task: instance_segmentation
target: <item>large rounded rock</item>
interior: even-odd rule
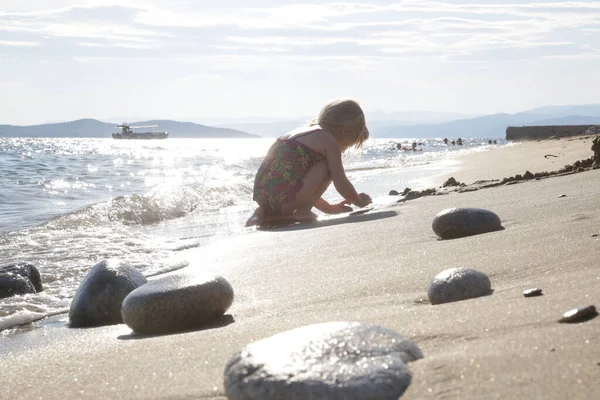
[[[121,305],[125,297],[135,289],[145,284],[148,280],[135,268],[116,261],[108,261],[104,260],[95,265],[86,275],[79,286],[71,303],[69,313],[70,327],[76,327],[97,326],[122,323],[121,310]]]
[[[262,400],[277,399],[298,400],[302,399],[325,400],[376,400],[397,400],[411,383],[411,375],[406,363],[423,357],[421,350],[408,338],[395,332],[379,326],[354,322],[331,322],[293,329],[250,344],[228,361],[224,373],[224,381],[227,397],[231,400]]]
[[[431,304],[439,304],[458,301],[488,295],[492,293],[491,284],[489,279],[485,273],[473,269],[463,268],[451,268],[443,271],[435,276],[428,289],[428,297]]]
[[[217,275],[203,274],[176,273],[154,280],[130,293],[123,302],[121,310],[123,320],[134,332],[144,334],[157,334],[175,332],[197,328],[222,316],[232,303],[234,294],[232,286],[222,277]]]
[[[41,292],[43,289],[39,272],[35,266],[26,262],[18,262],[0,265],[0,298],[5,298],[10,296]]]
[[[476,208],[451,208],[441,212],[433,219],[432,228],[436,235],[442,239],[450,239],[497,231],[502,229],[500,218],[494,213],[488,210]]]
[[[37,293],[35,289],[31,282],[26,278],[18,274],[6,273],[0,273],[0,299],[9,297],[17,295],[21,295],[33,293]]]

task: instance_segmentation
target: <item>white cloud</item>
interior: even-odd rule
[[[26,85],[22,82],[18,81],[0,81],[0,88],[6,89],[10,89],[17,88],[25,86]]]
[[[587,83],[598,81],[600,38],[600,1],[492,0],[441,0],[437,1],[391,0],[230,0],[207,0],[47,0],[36,2],[17,0],[1,0],[0,25],[1,76],[5,81],[25,82],[34,94],[47,86],[38,84],[46,78],[37,71],[52,69],[53,83],[60,87],[84,85],[97,101],[97,106],[129,107],[130,103],[140,107],[182,107],[175,101],[166,99],[164,104],[141,97],[118,105],[98,94],[111,85],[163,85],[164,100],[178,91],[205,94],[212,101],[202,106],[215,110],[245,101],[238,91],[247,88],[249,98],[256,99],[256,88],[272,99],[289,97],[290,105],[303,96],[328,96],[335,90],[357,91],[374,97],[392,99],[392,86],[399,90],[414,86],[418,91],[407,93],[407,102],[437,100],[439,91],[425,92],[427,87],[453,86],[449,98],[452,105],[456,92],[480,76],[472,91],[488,83],[504,90],[502,82],[508,76],[521,74],[522,81],[540,80],[538,87],[546,88],[541,79],[560,81],[566,70],[588,73]],[[281,91],[293,87],[303,94],[290,96]],[[536,69],[524,70],[523,65],[535,65]],[[106,78],[106,84],[89,76]],[[228,99],[221,105],[214,99]]]
[[[228,6],[232,1],[192,3],[187,2],[168,5],[161,2],[126,1],[120,3],[114,0],[84,0],[77,6],[57,0],[47,2],[44,8],[0,13],[0,31],[43,37],[93,39],[80,46],[103,48],[123,47],[142,50],[162,48],[166,51],[187,46],[192,53],[202,47],[224,52],[237,50],[231,43],[251,45],[242,49],[247,52],[292,54],[299,49],[305,52],[327,45],[335,52],[334,44],[353,45],[362,48],[359,52],[365,55],[413,52],[451,54],[457,52],[470,52],[474,56],[477,51],[512,48],[557,48],[572,45],[576,48],[581,43],[571,35],[567,40],[556,40],[562,31],[578,30],[581,36],[600,28],[600,2],[567,1],[561,2],[464,3],[406,0],[390,4],[380,4],[376,1],[336,2],[325,4],[288,4],[266,7],[253,6],[253,1],[235,2],[239,7]],[[70,17],[84,10],[82,18],[92,13],[122,12],[129,17],[128,23],[114,21],[110,18],[85,20]],[[338,55],[348,55],[348,46],[340,48]],[[229,31],[238,33],[226,35]]]
[[[41,43],[39,42],[19,41],[1,40],[0,41],[0,46],[4,46],[23,47],[36,47],[41,45]]]

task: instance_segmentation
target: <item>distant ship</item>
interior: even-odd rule
[[[152,128],[157,127],[157,125],[139,126],[132,126],[126,123],[116,126],[122,130],[111,135],[115,139],[166,139],[169,134],[165,131],[134,132],[133,129],[146,128]]]

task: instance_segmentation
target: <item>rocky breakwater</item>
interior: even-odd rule
[[[553,138],[575,136],[587,134],[594,134],[596,127],[595,125],[549,125],[547,126],[532,126],[510,127],[506,127],[506,140],[525,140],[548,139]],[[598,122],[600,123],[600,118]]]
[[[116,260],[105,260],[98,263],[88,271],[77,290],[71,303],[69,314],[70,327],[83,327],[108,325],[122,323],[121,306],[123,299],[132,291],[147,282],[146,278],[135,268]]]
[[[137,334],[163,334],[200,328],[222,316],[232,304],[234,296],[233,289],[227,280],[220,276],[206,273],[180,272],[158,278],[134,290],[124,299],[121,309],[122,320]]]
[[[0,265],[0,299],[10,297],[16,295],[21,295],[41,292],[43,288],[39,271],[34,265],[26,262],[16,262],[14,263]]]
[[[306,326],[277,334],[273,336],[250,344],[230,358],[224,370],[224,383],[228,400],[264,400],[277,399],[298,400],[302,399],[325,400],[396,400],[405,392],[411,381],[411,374],[406,364],[423,357],[421,350],[412,340],[398,333],[380,326],[355,322],[331,322]]]

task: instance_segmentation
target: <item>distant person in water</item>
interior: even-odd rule
[[[253,198],[259,206],[247,222],[246,227],[272,221],[292,221],[313,220],[318,217],[311,211],[313,207],[327,214],[335,214],[352,211],[351,205],[364,207],[372,203],[370,196],[364,193],[358,193],[347,177],[342,162],[342,153],[351,147],[360,148],[369,135],[363,111],[358,103],[352,100],[336,100],[325,105],[318,116],[307,126],[296,129],[279,137],[271,147],[256,174],[253,193]],[[321,197],[332,181],[336,189],[345,200],[336,204],[331,204]]]
[[[458,138],[457,143],[457,145],[463,145],[463,142],[461,138]]]
[[[446,146],[448,143],[448,139],[446,138],[444,138],[443,141]]]
[[[412,145],[412,150],[415,151],[416,151],[417,143],[418,142],[413,142]]]
[[[452,140],[451,143],[453,145],[457,144],[456,143],[455,140]]]

